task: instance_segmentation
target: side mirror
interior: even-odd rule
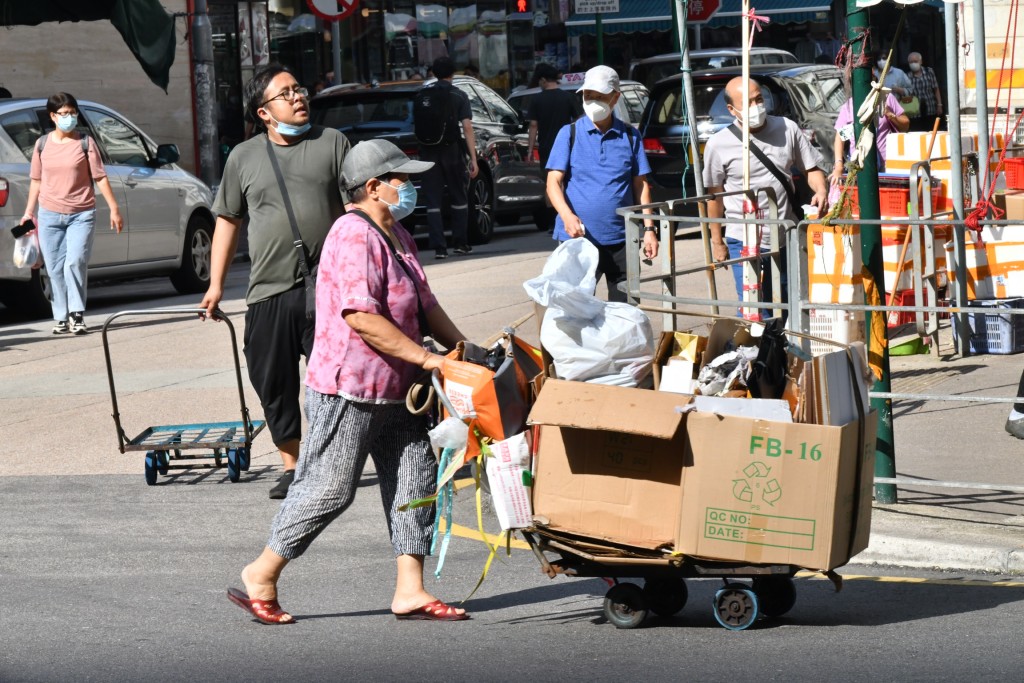
[[[156,165],[161,166],[177,162],[180,158],[180,154],[176,145],[174,144],[160,144],[157,149],[156,156]]]

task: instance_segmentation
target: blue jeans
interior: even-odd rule
[[[87,269],[93,241],[95,218],[95,209],[69,214],[56,213],[40,207],[38,211],[38,234],[45,266],[51,282],[52,298],[51,306],[54,320],[63,321],[68,319],[69,312],[84,312],[87,292]]]
[[[762,256],[761,261],[761,287],[759,301],[768,302],[772,300],[771,256]],[[736,289],[739,301],[743,302],[743,263],[731,265],[732,272],[734,276]],[[741,240],[726,237],[725,241],[728,248],[730,259],[736,259],[741,257],[743,244]],[[786,261],[786,249],[781,250],[783,266],[780,276],[780,285],[782,289],[781,301],[788,302],[787,275],[785,267]],[[770,315],[769,309],[760,309],[763,315]],[[762,247],[760,251],[765,254],[769,249]]]

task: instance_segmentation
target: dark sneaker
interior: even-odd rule
[[[439,260],[447,259],[448,255],[447,251],[441,250],[437,250],[439,251],[435,251],[434,259]]]
[[[57,335],[63,334],[67,334],[71,331],[67,321],[57,321],[52,329],[52,334]]]
[[[1006,431],[1018,439],[1024,439],[1024,418],[1020,418],[1018,419],[1007,419],[1005,426]]]
[[[84,321],[83,313],[79,312],[75,312],[70,314],[70,329],[72,334],[77,335],[83,335],[88,333],[88,329]]]
[[[274,487],[273,486],[269,493],[269,498],[277,500],[286,498],[289,489],[294,479],[294,470],[285,470]]]
[[[461,246],[456,246],[453,250],[456,255],[466,255],[472,253],[472,248],[468,245]]]

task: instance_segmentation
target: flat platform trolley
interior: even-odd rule
[[[251,420],[245,401],[236,337],[233,326],[226,314],[219,310],[214,313],[213,318],[225,323],[230,335],[240,406],[241,421],[160,425],[148,427],[133,438],[129,438],[122,426],[118,406],[108,336],[111,323],[125,316],[205,314],[207,309],[189,307],[122,311],[109,316],[102,327],[102,338],[115,424],[120,452],[145,451],[145,480],[148,485],[156,485],[158,475],[165,475],[172,469],[215,468],[226,467],[229,481],[238,482],[241,472],[249,470],[253,440],[266,425],[265,420]],[[193,453],[189,451],[210,451],[207,453]]]
[[[639,627],[652,612],[660,616],[672,616],[682,610],[688,599],[687,578],[722,578],[724,586],[716,592],[712,606],[713,616],[720,625],[729,630],[745,630],[762,617],[780,617],[795,605],[796,589],[793,577],[802,568],[783,564],[764,564],[703,560],[578,536],[536,525],[530,529],[518,529],[540,562],[544,572],[552,578],[560,574],[579,577],[605,578],[613,583],[604,599],[603,614],[616,628],[629,629]],[[839,591],[842,578],[830,571],[827,575]],[[643,579],[643,586],[619,579]],[[546,552],[557,554],[557,559],[548,559]]]

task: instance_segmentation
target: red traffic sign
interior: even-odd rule
[[[332,21],[339,21],[347,18],[353,14],[358,5],[358,0],[306,0],[308,6],[314,14],[325,20]]]
[[[701,23],[709,21],[720,8],[720,0],[692,0],[689,4],[687,18],[688,23]]]

